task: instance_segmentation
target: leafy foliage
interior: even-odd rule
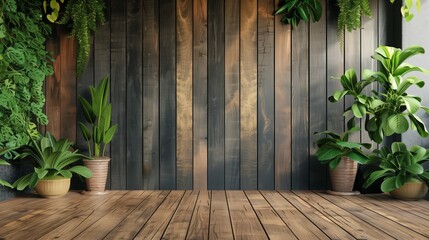
[[[404,143],[394,142],[391,146],[391,150],[385,147],[379,150],[375,150],[373,155],[370,156],[371,162],[374,162],[378,164],[378,170],[373,172],[367,177],[363,187],[366,188],[373,184],[376,180],[383,178],[383,181],[381,185],[381,190],[384,192],[390,192],[402,186],[407,182],[412,181],[429,181],[429,171],[425,171],[422,165],[423,163],[428,161],[429,157],[429,150],[419,146],[413,146],[408,149]]]
[[[44,0],[43,3],[43,9],[44,15],[48,21],[52,22],[53,24],[58,18],[60,13],[60,9],[61,11],[63,7],[61,6],[64,4],[65,0],[58,0],[60,1],[54,0]]]
[[[99,23],[102,24],[105,22],[104,10],[105,6],[103,0],[69,0],[65,8],[64,16],[56,23],[61,24],[67,24],[71,22],[72,28],[71,35],[75,37],[77,41],[77,75],[79,76],[83,73],[86,64],[89,57],[91,44],[90,43],[90,39],[91,33],[96,31],[96,28]]]
[[[282,14],[284,15],[281,20],[284,24],[291,24],[294,28],[298,25],[301,20],[308,22],[310,19],[314,22],[319,21],[322,15],[322,6],[320,0],[285,0],[281,2],[281,6],[275,13],[275,15]]]
[[[368,159],[366,155],[362,153],[361,148],[364,147],[368,149],[371,147],[371,144],[365,143],[361,143],[349,142],[349,136],[354,132],[360,131],[360,127],[352,127],[351,129],[345,132],[340,135],[329,131],[318,132],[314,134],[327,134],[327,136],[316,141],[318,148],[316,155],[319,161],[323,164],[329,164],[330,169],[335,169],[340,162],[342,157],[348,157],[353,160],[363,164],[367,163]]]
[[[4,180],[0,179],[0,185],[3,186],[11,188],[13,187],[10,183]],[[0,156],[2,156],[7,153],[11,151],[12,150],[14,149],[10,148],[3,148],[5,149],[0,149]],[[0,159],[0,165],[10,165],[10,163],[3,159]]]
[[[51,134],[47,133],[46,136],[40,136],[37,140],[32,139],[30,144],[22,146],[16,150],[18,154],[16,158],[19,158],[15,162],[18,164],[28,164],[34,167],[34,172],[28,174],[20,178],[13,183],[13,187],[14,187],[21,191],[27,187],[34,188],[40,179],[53,179],[58,176],[61,176],[67,178],[71,178],[73,173],[77,174],[86,178],[92,177],[91,171],[86,167],[77,165],[70,167],[70,165],[85,157],[84,155],[78,153],[78,150],[72,151],[69,150],[73,143],[68,141],[67,139],[56,140]]]
[[[419,46],[413,46],[403,50],[396,48],[385,46],[379,46],[372,57],[379,62],[380,69],[377,73],[370,70],[364,70],[362,80],[358,81],[354,69],[349,69],[340,79],[343,89],[335,92],[329,99],[332,102],[336,102],[342,99],[344,96],[349,95],[354,98],[354,103],[346,110],[345,114],[351,112],[353,115],[352,122],[356,118],[367,118],[365,129],[368,131],[370,139],[380,144],[384,136],[404,133],[410,128],[418,132],[420,136],[427,137],[429,133],[424,122],[415,114],[421,109],[429,113],[429,108],[422,106],[420,97],[408,94],[407,91],[411,86],[424,87],[424,81],[415,77],[406,75],[413,72],[428,72],[424,69],[404,62],[409,58],[415,55],[424,53],[424,49]],[[378,82],[383,89],[378,92],[374,91],[369,95],[365,94],[364,89],[373,82]]]
[[[410,0],[405,0],[404,3],[406,4],[401,7],[401,13],[407,22],[411,21],[413,19],[414,15],[411,11],[411,10],[413,7],[413,3],[414,1],[418,12],[421,8],[421,4],[420,0],[414,0],[416,1]],[[396,1],[394,0],[390,0],[391,3],[393,3]]]
[[[51,31],[50,27],[42,22],[42,18],[40,12],[40,1],[35,1],[0,0],[0,39],[0,148],[20,146],[27,143],[31,137],[37,137],[36,122],[41,124],[46,125],[48,121],[46,116],[43,112],[43,106],[45,102],[45,98],[42,89],[43,83],[46,76],[53,74],[53,70],[50,64],[51,60],[49,53],[45,49],[45,44],[46,36],[50,35]]]
[[[338,20],[338,34],[342,45],[344,42],[344,31],[345,29],[350,32],[357,29],[361,27],[361,16],[371,16],[372,14],[371,8],[369,4],[369,0],[338,0],[339,13]]]
[[[112,109],[111,104],[108,102],[110,86],[109,79],[106,75],[96,87],[90,86],[91,103],[81,96],[78,98],[83,110],[86,121],[90,126],[91,130],[84,124],[86,123],[79,122],[79,125],[84,138],[87,142],[90,157],[95,156],[95,157],[104,156],[106,146],[112,140],[117,128],[116,124],[111,127],[111,113]]]

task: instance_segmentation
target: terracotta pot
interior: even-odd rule
[[[331,185],[333,191],[338,192],[352,192],[357,172],[358,168],[358,163],[346,157],[342,157],[342,158],[338,166],[334,169],[330,169]]]
[[[86,179],[86,183],[88,191],[84,192],[85,194],[98,195],[104,194],[108,192],[105,191],[110,159],[111,158],[105,157],[100,157],[95,159],[87,160],[83,160],[84,165],[89,168],[92,172],[92,177]]]
[[[391,196],[392,196],[398,199],[407,200],[418,200],[422,198],[426,195],[428,191],[428,187],[426,183],[422,182],[406,182],[403,186],[395,190],[390,192]]]
[[[37,185],[35,187],[35,191],[41,196],[47,198],[56,198],[61,197],[67,194],[70,188],[70,178],[68,178],[58,177],[58,179],[40,180],[39,181]]]

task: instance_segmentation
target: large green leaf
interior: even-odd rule
[[[354,148],[358,149],[362,147],[362,145],[358,143],[350,142],[346,142],[340,141],[342,142],[338,142],[337,145],[347,148],[353,149]]]
[[[79,125],[83,136],[85,140],[86,141],[90,141],[92,136],[91,137],[91,133],[87,126],[81,122],[79,122]]]
[[[111,142],[115,133],[116,133],[117,125],[114,125],[105,133],[103,141],[104,144],[107,144]]]
[[[390,176],[392,177],[388,177],[382,182],[381,186],[381,190],[384,192],[390,192],[396,189],[396,176]]]
[[[413,114],[417,112],[420,109],[421,105],[419,101],[413,97],[405,96],[402,97],[402,98],[409,114]]]
[[[8,182],[4,180],[0,179],[0,185],[6,187],[13,188],[13,186]]]
[[[83,166],[75,166],[71,168],[70,167],[69,171],[77,174],[85,178],[89,178],[92,177],[92,173],[87,167]]]
[[[94,124],[96,120],[96,116],[93,111],[93,109],[91,105],[86,99],[81,96],[78,97],[80,104],[81,102],[82,110],[83,110],[86,121],[91,124]]]
[[[359,118],[363,118],[366,114],[366,106],[363,104],[359,102],[355,102],[352,106],[352,111],[355,117]]]
[[[408,152],[407,147],[404,143],[400,142],[393,142],[391,145],[392,153],[407,152]]]
[[[368,163],[369,160],[367,156],[359,152],[351,152],[345,155],[346,156],[357,162],[361,164],[365,164]]]
[[[343,152],[339,149],[333,146],[327,145],[320,148],[316,151],[316,155],[319,160],[320,161],[324,161],[333,159],[341,155],[342,155]]]
[[[405,170],[409,172],[410,173],[418,175],[418,174],[422,174],[424,171],[423,167],[420,164],[416,163],[414,164],[410,164],[412,165],[405,166]]]
[[[423,137],[427,137],[429,134],[428,130],[427,130],[426,126],[420,118],[416,115],[409,115],[409,117],[413,125],[419,134],[419,135]]]
[[[364,188],[368,188],[371,185],[376,181],[381,178],[391,175],[391,170],[387,169],[382,169],[384,170],[379,170],[372,172],[369,176],[365,181],[363,185]]]
[[[403,114],[396,114],[389,117],[388,116],[387,122],[389,127],[396,133],[400,134],[406,132],[409,128],[409,124],[407,120]]]

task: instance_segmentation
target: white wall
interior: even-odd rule
[[[417,12],[414,6],[413,10],[415,14],[414,17],[409,23],[403,20],[402,29],[403,36],[402,41],[402,48],[405,48],[411,45],[420,45],[424,47],[426,51],[426,53],[422,55],[418,55],[411,58],[410,63],[429,70],[429,1],[421,0],[421,11]],[[422,89],[416,88],[411,89],[411,94],[417,95],[422,97],[422,102],[424,106],[429,106],[429,74],[414,74],[418,77],[426,81],[426,85]],[[416,132],[410,130],[409,132],[403,135],[403,141],[409,145],[419,144],[429,148],[429,138],[422,139]],[[429,116],[426,114],[421,112],[419,115],[425,123],[429,129]]]

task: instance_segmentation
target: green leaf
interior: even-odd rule
[[[407,148],[405,144],[401,142],[394,142],[394,144],[393,142],[391,146],[392,152],[393,153],[404,152],[408,152]]]
[[[364,188],[368,188],[371,185],[376,181],[381,178],[386,177],[384,176],[389,176],[391,174],[391,170],[387,169],[382,169],[384,170],[379,170],[372,172],[369,176],[365,181],[363,185]]]
[[[334,169],[338,166],[341,161],[341,159],[342,158],[338,157],[333,160],[329,162],[329,165],[330,169]]]
[[[340,141],[342,142],[338,142],[337,145],[347,148],[353,149],[354,148],[358,149],[362,147],[362,145],[358,143],[350,142],[346,142]]]
[[[59,171],[60,175],[61,175],[66,178],[72,178],[72,174],[70,170],[61,170]]]
[[[91,133],[87,126],[84,124],[80,122],[79,121],[79,125],[83,136],[85,140],[86,141],[90,141],[91,139]]]
[[[367,156],[359,152],[351,152],[345,155],[346,156],[355,161],[361,164],[365,164],[368,163],[369,160]]]
[[[427,137],[429,135],[429,131],[428,133],[426,126],[420,118],[416,115],[409,115],[409,117],[412,123],[415,127],[420,136],[425,137]]]
[[[117,125],[114,125],[105,133],[103,141],[104,144],[107,144],[111,142],[115,133],[116,133]]]
[[[85,120],[86,118],[87,122],[91,124],[92,125],[94,124],[96,119],[96,115],[94,113],[90,104],[86,99],[81,96],[79,96],[78,99],[81,104],[83,112],[84,112]]]
[[[319,160],[320,161],[324,161],[333,159],[341,155],[342,155],[342,151],[339,149],[329,145],[319,148],[316,152],[316,155]]]
[[[381,185],[381,190],[384,192],[390,192],[396,189],[396,176],[391,176],[393,177],[389,177],[384,180]]]
[[[409,124],[406,118],[401,114],[396,114],[389,117],[388,116],[387,122],[389,127],[396,133],[400,134],[406,132],[409,128]]]
[[[352,111],[355,117],[359,118],[363,118],[366,114],[366,108],[364,104],[363,106],[363,104],[359,102],[355,102],[352,106]]]
[[[83,166],[75,166],[71,168],[70,167],[69,171],[77,174],[85,178],[89,178],[92,177],[92,173],[87,167]]]
[[[0,185],[6,187],[13,188],[13,186],[11,184],[4,180],[0,179]]]
[[[420,164],[416,163],[414,164],[410,164],[412,165],[405,166],[405,170],[409,172],[410,173],[418,175],[418,174],[422,174],[424,171],[423,167]]]
[[[406,107],[409,114],[413,114],[417,112],[420,109],[421,105],[419,101],[413,97],[403,96],[402,98],[404,102]]]
[[[306,10],[304,7],[298,7],[297,9],[298,13],[300,16],[302,20],[307,21],[309,20],[309,12],[307,11]]]

